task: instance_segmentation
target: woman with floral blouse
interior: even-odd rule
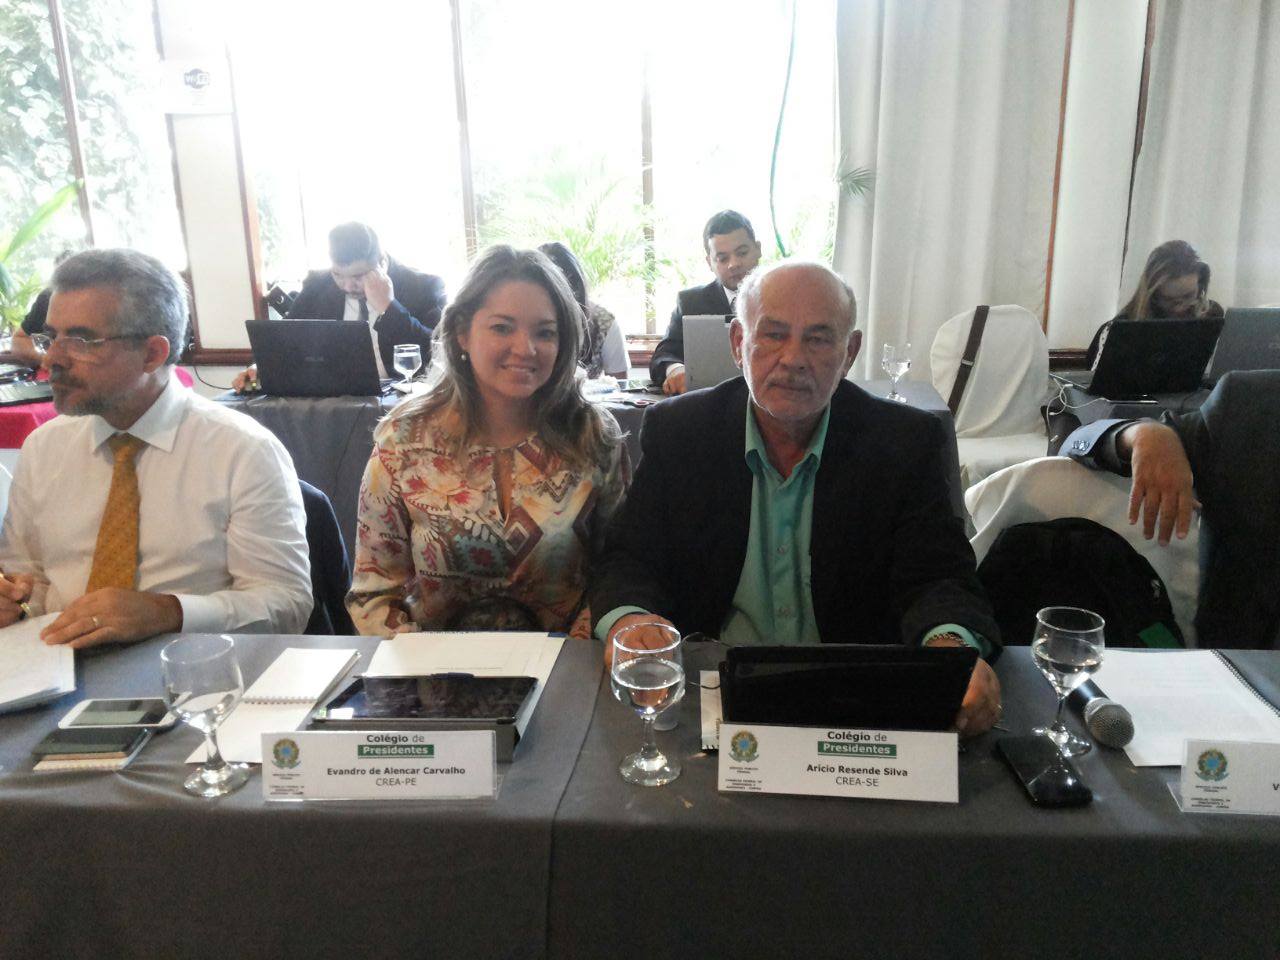
[[[483,628],[532,629],[590,635],[585,589],[591,563],[601,543],[605,524],[621,502],[629,476],[626,448],[611,414],[581,397],[575,375],[584,318],[561,273],[542,253],[500,246],[489,249],[475,262],[455,301],[443,313],[434,350],[444,357],[444,377],[427,393],[399,404],[375,431],[375,446],[361,485],[353,584],[346,603],[360,633],[384,635],[405,631]]]

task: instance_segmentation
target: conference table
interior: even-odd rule
[[[354,551],[360,482],[373,446],[372,429],[402,398],[399,393],[386,397],[343,396],[324,398],[277,397],[260,394],[240,395],[228,392],[217,397],[220,402],[249,416],[270,430],[291,454],[299,477],[323,491],[331,499],[348,549]],[[929,382],[901,381],[897,388],[909,404],[932,414],[943,422],[947,438],[946,464],[953,508],[957,516],[966,518],[959,472],[959,459],[952,416],[945,402]],[[592,396],[612,414],[624,432],[633,467],[640,462],[640,431],[646,409],[665,399],[654,394],[613,392]],[[890,380],[858,382],[865,390],[882,397],[889,394]]]
[[[633,787],[619,779],[617,763],[640,744],[641,722],[612,697],[595,642],[568,640],[496,799],[482,801],[267,804],[256,771],[242,791],[213,802],[183,794],[184,759],[200,738],[182,728],[159,736],[121,773],[34,774],[28,751],[79,697],[158,694],[160,640],[80,655],[78,691],[48,708],[0,717],[0,905],[0,956],[224,957],[603,957],[977,957],[1274,958],[1280,950],[1280,822],[1272,818],[1181,814],[1167,786],[1175,771],[1132,767],[1122,753],[1097,749],[1076,763],[1096,797],[1089,807],[1051,811],[1032,806],[991,748],[1000,730],[971,740],[960,757],[958,805],[718,793],[715,756],[700,749],[697,690],[677,705],[678,727],[659,736],[659,747],[683,760],[684,775],[664,788]],[[995,666],[1004,690],[1004,726],[1017,733],[1051,717],[1055,699],[1024,648],[1009,648]],[[355,647],[367,664],[373,638],[242,637],[236,642],[248,682],[286,645]],[[1273,700],[1280,692],[1280,653],[1233,653],[1240,669]],[[686,660],[690,669],[714,665],[719,648],[691,642]]]

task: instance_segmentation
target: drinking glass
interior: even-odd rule
[[[243,693],[243,682],[232,638],[225,635],[198,635],[171,640],[161,651],[166,700],[175,716],[204,733],[207,747],[206,761],[183,784],[187,791],[200,797],[213,798],[229,794],[245,784],[248,774],[248,764],[226,762],[222,757],[216,740],[216,728],[239,701]]]
[[[910,370],[911,364],[910,353],[912,344],[908,343],[900,347],[892,343],[885,342],[882,348],[882,369],[891,377],[891,389],[886,399],[902,403],[907,403],[906,398],[896,392],[898,380]]]
[[[1062,720],[1067,695],[1100,668],[1104,650],[1104,619],[1094,612],[1074,607],[1049,607],[1038,611],[1036,618],[1036,628],[1031,648],[1035,663],[1051,683],[1059,698],[1055,720],[1051,727],[1037,727],[1031,732],[1048,736],[1066,758],[1088,753],[1092,744],[1068,731]]]
[[[393,361],[394,369],[402,375],[404,384],[408,384],[422,365],[421,347],[417,344],[396,344],[394,348],[394,357]]]
[[[638,624],[618,630],[613,640],[613,657],[611,669],[611,685],[616,699],[632,706],[644,721],[644,742],[641,750],[625,757],[619,767],[621,777],[630,783],[647,786],[658,786],[671,782],[681,774],[679,759],[665,757],[658,749],[654,737],[654,722],[657,716],[676,704],[683,694],[685,681],[681,649],[681,639],[677,630],[667,624]]]

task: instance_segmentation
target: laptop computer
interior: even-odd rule
[[[722,710],[725,721],[844,727],[944,730],[951,725],[964,697],[978,654],[974,648],[916,648],[897,645],[860,645],[822,644],[811,646],[740,646],[730,648],[720,666]]]
[[[1216,383],[1222,376],[1231,371],[1280,370],[1280,308],[1231,308],[1226,311],[1223,329],[1206,376],[1207,382]]]
[[[741,371],[733,360],[728,332],[731,315],[693,315],[683,317],[685,366],[688,390],[715,386],[724,381],[741,375]]]
[[[6,406],[48,401],[52,399],[53,393],[51,385],[47,382],[32,382],[17,381],[0,384],[0,406]]]
[[[288,397],[373,396],[382,393],[369,329],[365,324],[327,320],[291,319],[271,321],[246,320],[246,328],[258,370],[258,378],[265,394]]]
[[[1223,326],[1223,318],[1116,320],[1112,322],[1092,374],[1062,374],[1061,378],[1083,389],[1089,394],[1114,399],[1141,398],[1154,393],[1185,393],[1201,388],[1203,374]]]

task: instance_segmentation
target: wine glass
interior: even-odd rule
[[[906,398],[896,392],[898,380],[910,370],[911,364],[910,352],[911,344],[907,343],[901,347],[887,341],[882,348],[882,369],[891,377],[891,389],[886,399],[906,404]]]
[[[422,365],[421,347],[417,344],[396,344],[394,348],[393,366],[395,370],[401,374],[403,378],[402,384],[407,385]]]
[[[625,757],[619,767],[621,777],[630,783],[647,786],[659,786],[675,780],[682,772],[678,759],[665,757],[658,749],[654,737],[654,722],[657,716],[677,703],[683,694],[685,681],[679,632],[667,624],[650,623],[633,625],[619,630],[612,641],[614,650],[611,671],[611,685],[616,699],[632,706],[644,721],[644,742],[641,750]]]
[[[217,746],[216,729],[240,700],[243,693],[243,681],[231,637],[224,635],[196,635],[172,640],[161,650],[166,702],[180,719],[206,734],[207,759],[183,784],[187,791],[201,797],[214,798],[228,794],[243,786],[248,776],[248,764],[225,762]]]
[[[1068,694],[1100,668],[1104,650],[1104,619],[1094,612],[1074,607],[1048,607],[1039,611],[1031,650],[1035,663],[1051,683],[1059,698],[1055,720],[1051,727],[1037,727],[1031,732],[1048,736],[1066,758],[1088,753],[1092,744],[1069,732],[1063,723],[1063,711]]]

